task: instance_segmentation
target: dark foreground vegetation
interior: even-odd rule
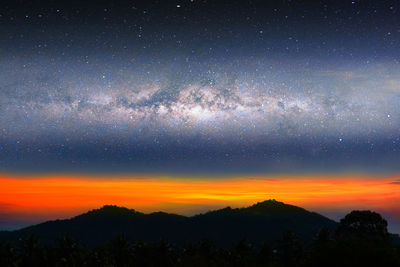
[[[39,237],[32,235],[16,242],[3,241],[0,246],[0,266],[4,267],[11,266],[70,266],[161,266],[165,267],[172,266],[205,266],[209,267],[232,266],[347,266],[400,266],[400,246],[387,231],[387,223],[379,214],[368,211],[354,211],[343,218],[336,229],[321,229],[313,239],[308,241],[300,240],[294,233],[289,231],[285,232],[280,240],[255,245],[244,239],[230,246],[218,246],[207,240],[189,243],[177,246],[163,239],[157,242],[147,242],[133,241],[123,236],[117,237],[111,241],[95,248],[87,248],[76,240],[67,235],[58,239],[55,243],[49,244],[41,243]]]

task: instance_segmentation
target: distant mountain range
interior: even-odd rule
[[[50,242],[64,235],[68,234],[89,246],[94,246],[108,241],[121,234],[133,240],[156,241],[163,239],[180,244],[187,242],[207,239],[221,245],[227,245],[238,241],[244,238],[256,243],[281,239],[284,232],[290,230],[294,232],[302,239],[311,239],[322,228],[335,228],[338,223],[314,212],[310,212],[305,209],[273,200],[268,200],[245,208],[237,208],[233,209],[229,207],[189,217],[161,212],[146,214],[130,209],[111,205],[107,205],[69,219],[63,220],[50,221],[14,231],[6,231],[0,232],[0,240],[6,240],[15,241],[30,235],[36,235],[46,242]]]

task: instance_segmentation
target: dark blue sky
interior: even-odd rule
[[[400,170],[400,36],[399,3],[395,1],[267,1],[189,1],[94,1],[10,1],[5,3],[0,15],[0,170],[16,172],[116,172],[204,174],[344,172],[393,173]]]

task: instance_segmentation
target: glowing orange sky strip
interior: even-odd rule
[[[396,177],[376,178],[357,176],[327,176],[243,177],[221,178],[189,178],[116,176],[101,177],[77,175],[40,175],[30,176],[2,174],[0,178],[0,215],[3,219],[24,219],[28,218],[45,219],[65,218],[107,204],[112,204],[124,206],[145,212],[156,211],[160,210],[182,214],[192,214],[211,209],[224,207],[228,205],[235,207],[247,206],[262,200],[273,199],[327,213],[337,210],[350,210],[356,208],[365,208],[389,211],[395,216],[400,217],[400,186]]]

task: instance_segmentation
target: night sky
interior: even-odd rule
[[[256,174],[340,173],[356,172],[379,174],[392,174],[400,171],[400,5],[398,1],[209,1],[202,0],[156,1],[26,1],[3,1],[0,11],[0,171],[15,173],[71,172],[86,173],[134,173],[206,175]]]
[[[388,220],[390,232],[400,232],[400,1],[314,1],[182,0],[178,1],[32,0],[3,0],[0,9],[0,230],[17,228],[51,219],[67,218],[107,204],[123,206],[146,212],[163,211],[189,215],[227,206],[242,207],[271,198],[318,212],[337,221],[353,209],[375,210]]]

